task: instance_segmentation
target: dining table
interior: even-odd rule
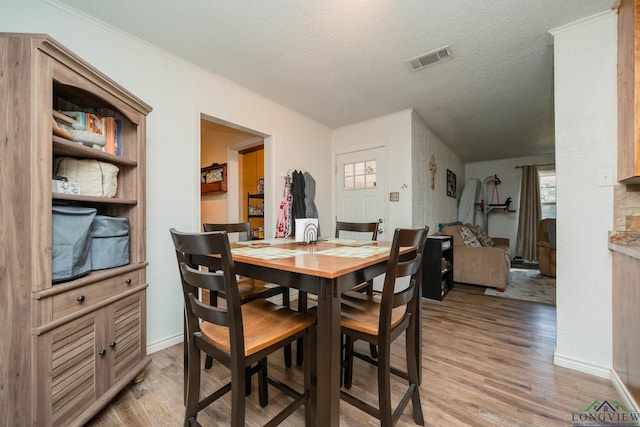
[[[305,420],[307,425],[324,426],[338,426],[340,422],[340,393],[341,353],[340,316],[341,294],[359,284],[384,274],[392,242],[329,238],[320,238],[315,242],[308,244],[299,243],[289,238],[280,238],[231,243],[231,250],[236,274],[296,289],[317,296],[317,313],[315,365],[310,396],[310,419]],[[415,248],[401,248],[401,253],[411,252]]]

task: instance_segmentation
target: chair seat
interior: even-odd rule
[[[265,300],[257,300],[241,306],[243,320],[245,355],[247,357],[302,331],[315,323],[315,312],[300,313],[283,306],[277,305]],[[202,322],[200,328],[203,337],[212,344],[228,352],[230,351],[230,337],[228,328],[207,322]]]
[[[343,294],[342,298],[341,313],[341,327],[357,331],[370,335],[377,336],[379,329],[380,304],[381,298],[377,295],[371,296],[357,292],[350,291]],[[391,329],[395,328],[404,318],[406,311],[406,306],[395,307],[392,311]]]

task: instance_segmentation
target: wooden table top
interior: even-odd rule
[[[271,268],[330,279],[334,279],[348,273],[354,272],[388,259],[391,242],[379,241],[357,241],[345,239],[321,239],[316,243],[304,245],[293,241],[293,239],[269,239],[264,241],[256,240],[250,242],[232,243],[231,248],[234,261]],[[416,248],[401,248],[400,253],[409,252]]]
[[[234,262],[239,262],[298,273],[333,279],[378,263],[388,259],[391,242],[379,241],[353,245],[341,244],[339,239],[320,239],[317,243],[304,245],[296,243],[292,239],[269,239],[262,244],[258,241],[231,244]],[[402,248],[401,253],[409,252],[414,248]],[[280,240],[286,242],[280,244]]]

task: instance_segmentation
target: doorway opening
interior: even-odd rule
[[[240,153],[238,159],[241,195],[247,197],[241,197],[240,216],[243,222],[248,221],[251,226],[253,239],[264,239],[264,144],[260,144],[238,152]]]
[[[225,177],[216,177],[224,180],[224,184],[214,191],[200,191],[200,223],[218,223],[243,222],[248,220],[247,193],[257,193],[257,179],[249,178],[258,175],[264,180],[265,174],[265,161],[270,161],[264,157],[265,145],[269,143],[267,135],[207,116],[201,114],[200,123],[200,169],[222,164],[224,168]],[[268,201],[263,200],[262,210]],[[263,153],[259,157],[258,152]]]

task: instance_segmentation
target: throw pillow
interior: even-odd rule
[[[493,247],[494,243],[490,236],[480,226],[473,226],[468,228],[472,229],[471,230],[476,236],[480,242],[483,247]]]
[[[481,247],[482,245],[474,233],[468,227],[464,226],[463,226],[459,229],[461,237],[465,245],[466,246],[477,247]]]

